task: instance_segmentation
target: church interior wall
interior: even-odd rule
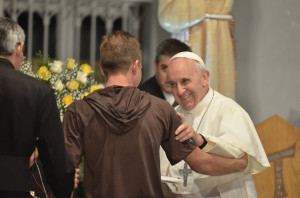
[[[300,13],[297,11],[300,6],[300,1],[290,0],[266,0],[262,1],[258,0],[236,0],[234,3],[232,13],[235,19],[235,42],[237,79],[236,100],[249,114],[255,125],[276,114],[299,128],[300,128],[300,81],[298,80],[300,72],[299,62],[300,42]],[[171,35],[160,27],[157,18],[157,0],[153,0],[153,2],[144,5],[141,11],[141,19],[139,34],[143,55],[143,77],[142,82],[146,80],[153,75],[153,62],[155,54],[155,48],[164,39],[171,37]],[[88,58],[90,38],[89,33],[85,33],[85,21],[83,20],[81,45],[84,49],[80,56]],[[52,42],[56,35],[51,27],[54,23],[58,23],[56,19],[52,19],[50,25],[50,31],[49,54],[56,54],[58,43]],[[36,44],[34,44],[33,50],[42,49],[42,40],[43,28],[41,27],[40,32],[41,38],[34,36]],[[99,48],[101,36],[106,30],[101,31],[97,28],[97,51]],[[66,52],[60,52],[62,57],[68,57],[74,52],[71,50],[66,50]],[[70,46],[63,48],[66,49],[74,49],[74,43],[69,42]],[[74,35],[69,35],[62,37],[70,40],[74,39]],[[0,0],[0,8],[3,8],[3,1]],[[98,17],[97,24],[103,24]],[[95,58],[99,59],[98,50]],[[23,27],[26,33],[27,24]]]
[[[142,49],[143,57],[143,75],[142,82],[146,81],[149,78],[153,75],[153,62],[155,58],[155,51],[158,44],[164,40],[171,37],[171,34],[164,30],[159,24],[157,16],[157,0],[154,0],[153,3],[152,3],[148,5],[143,8],[143,12],[144,19],[142,20],[141,27],[141,32],[140,40]]]
[[[284,1],[276,0],[266,0],[262,1],[258,0],[236,0],[234,3],[232,13],[235,19],[235,42],[237,78],[236,101],[248,112],[254,123],[256,125],[276,114],[294,125],[300,129],[300,82],[299,78],[300,72],[299,60],[300,50],[300,14],[297,9],[300,8],[300,1],[288,0]],[[171,36],[171,35],[160,27],[156,27],[156,33],[158,37],[155,41],[155,46],[161,41]],[[152,68],[145,71],[149,72],[143,75],[143,81],[154,74]],[[154,55],[147,61],[147,65],[151,66]],[[149,33],[153,28],[148,26],[149,31],[144,32]],[[159,25],[156,18],[154,24]],[[157,12],[152,15],[157,17]],[[153,51],[156,47],[152,47]]]
[[[299,63],[300,47],[300,14],[298,10],[300,7],[300,1],[290,0],[281,1],[279,0],[250,0],[236,0],[234,4],[232,13],[235,18],[236,61],[237,65],[237,73],[238,77],[237,81],[236,98],[237,102],[249,113],[255,124],[257,124],[276,114],[294,125],[300,129],[300,83],[299,79],[300,69]]]

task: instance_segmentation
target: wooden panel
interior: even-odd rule
[[[293,198],[300,198],[300,187],[299,189],[300,181],[300,130],[280,117],[276,115],[272,116],[272,117],[256,126],[257,131],[267,155],[271,165],[271,168],[261,173],[254,175],[255,184],[259,198],[278,198],[282,197]]]

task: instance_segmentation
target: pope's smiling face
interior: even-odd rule
[[[177,58],[172,60],[170,64],[168,65],[167,74],[169,82],[170,83],[172,92],[176,100],[182,108],[188,111],[192,110],[204,97],[208,91],[208,87],[209,73],[206,69],[200,69],[199,63],[191,59],[183,58]]]

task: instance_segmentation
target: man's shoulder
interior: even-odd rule
[[[80,100],[76,100],[71,103],[68,107],[68,110],[72,111],[76,111],[78,113],[86,111],[86,109],[90,107],[84,99],[78,99]]]
[[[173,108],[166,100],[162,99],[161,98],[156,96],[149,93],[148,93],[152,104],[153,102],[155,105],[162,106],[160,105],[165,106],[170,106],[173,110]]]
[[[237,112],[235,113],[240,112],[238,113],[244,112],[242,113],[246,112],[242,106],[232,99],[223,95],[218,92],[215,91],[215,102],[213,102],[213,105],[215,110],[218,109],[218,112]]]
[[[225,96],[217,91],[213,91],[215,92],[215,96],[213,97],[215,97],[217,102],[221,104],[222,104],[222,106],[231,108],[237,106],[239,106],[239,104],[231,98],[230,98],[226,96]]]
[[[150,94],[149,93],[150,97],[151,105],[151,109],[157,112],[160,112],[164,114],[165,115],[167,115],[174,114],[175,116],[176,112],[175,110],[167,101],[160,98],[152,95]]]
[[[72,114],[75,115],[77,116],[75,117],[82,117],[79,119],[83,118],[86,120],[90,120],[98,114],[97,111],[101,109],[97,109],[97,107],[94,107],[89,104],[86,100],[86,97],[85,97],[82,99],[76,100],[71,103],[67,108],[67,112]]]
[[[27,75],[19,72],[23,77],[22,78],[23,83],[27,85],[27,86],[31,86],[32,88],[45,93],[51,93],[55,91],[50,87],[50,86],[46,84],[47,83],[43,81]]]
[[[138,86],[139,89],[143,91],[145,91],[153,89],[153,86],[157,86],[157,84],[155,76],[153,76],[146,81]]]
[[[44,82],[40,80],[25,74],[15,70],[8,70],[7,77],[6,79],[8,83],[12,83],[12,88],[15,87],[17,87],[20,91],[23,90],[23,91],[30,90],[31,93],[36,92],[44,93],[48,93],[53,92],[53,89],[48,85]]]
[[[138,88],[142,91],[144,91],[162,99],[166,99],[165,98],[162,91],[161,87],[159,86],[155,77],[154,75],[153,77],[152,77],[145,82],[141,84]]]

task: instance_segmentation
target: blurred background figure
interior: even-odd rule
[[[31,167],[38,155],[43,165],[46,177],[46,181],[50,186],[56,198],[69,198],[74,187],[74,167],[65,149],[62,127],[59,115],[53,90],[43,82],[28,76],[18,71],[24,58],[23,51],[25,36],[23,29],[14,20],[0,16],[0,106],[1,110],[0,117],[0,123],[1,127],[0,134],[0,197],[10,197],[14,198],[23,197],[44,197],[50,193],[44,186],[43,182],[39,183],[42,176],[40,172],[36,175],[32,173]],[[38,151],[34,152],[37,146]]]
[[[171,92],[171,88],[167,80],[167,76],[166,72],[168,65],[168,63],[171,57],[176,54],[183,51],[191,51],[191,49],[187,44],[180,41],[179,40],[170,38],[165,40],[158,45],[156,51],[156,55],[155,59],[153,63],[154,71],[155,74],[149,79],[138,87],[140,90],[145,91],[155,96],[168,101],[173,107],[177,106],[178,104],[175,99]]]

